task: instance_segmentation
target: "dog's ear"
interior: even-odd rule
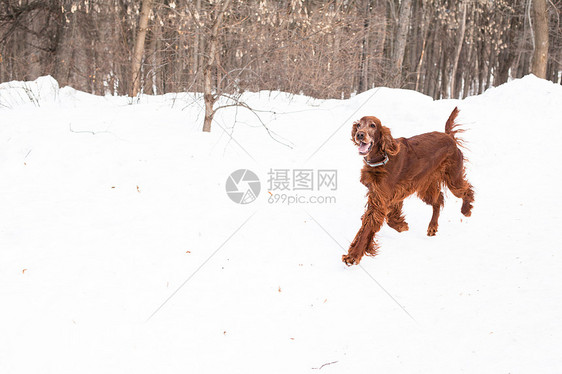
[[[355,141],[355,137],[357,130],[357,125],[358,125],[360,121],[358,120],[356,121],[354,121],[352,125],[351,139],[353,143],[357,145],[357,142]]]
[[[381,149],[385,152],[390,156],[393,156],[399,153],[400,148],[400,144],[392,137],[390,129],[386,127],[381,125],[380,127],[381,135]]]

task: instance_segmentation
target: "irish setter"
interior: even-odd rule
[[[459,148],[459,141],[455,136],[459,131],[455,122],[459,110],[455,108],[446,122],[445,132],[431,132],[407,138],[393,138],[389,129],[381,124],[378,118],[371,116],[364,117],[353,124],[352,141],[358,146],[359,154],[364,157],[364,165],[361,171],[361,181],[368,189],[368,200],[366,210],[362,218],[362,225],[350,246],[348,253],[341,258],[347,266],[359,263],[364,254],[375,255],[377,248],[374,239],[375,233],[379,231],[385,219],[388,225],[399,232],[409,230],[402,211],[403,200],[415,192],[422,201],[433,207],[433,213],[427,232],[427,236],[433,236],[437,233],[440,210],[444,203],[444,197],[441,189],[445,184],[456,197],[463,200],[461,214],[470,217],[474,195],[473,188],[466,178],[462,152]]]

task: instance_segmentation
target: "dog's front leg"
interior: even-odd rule
[[[342,261],[349,266],[359,263],[364,255],[376,255],[376,245],[374,239],[375,233],[379,231],[384,221],[386,214],[385,205],[380,202],[375,202],[370,196],[367,208],[362,218],[362,225],[351,244],[347,255],[342,255]]]

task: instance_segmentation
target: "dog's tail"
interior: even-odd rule
[[[456,134],[464,132],[464,130],[456,128],[460,125],[459,124],[455,122],[459,112],[459,108],[455,107],[448,119],[445,126],[445,133],[449,135],[454,139],[457,144],[459,144],[463,141],[455,137]]]

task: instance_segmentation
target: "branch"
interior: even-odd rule
[[[281,136],[270,129],[257,113],[259,110],[256,110],[245,103],[241,101],[236,97],[232,97],[224,94],[220,96],[223,96],[232,101],[235,103],[222,105],[218,107],[213,110],[213,116],[218,110],[230,107],[242,107],[252,112],[256,117],[261,124],[266,130],[268,134],[272,139],[281,144],[289,148],[293,149],[293,145],[284,142],[276,138],[282,138]],[[276,112],[269,111],[271,114]],[[261,112],[268,112],[268,111],[259,111]]]
[[[338,361],[334,361],[332,362],[326,363],[322,365],[318,368],[311,368],[314,370],[320,370],[325,366],[331,365],[337,363],[338,363]]]
[[[97,132],[89,130],[80,131],[76,131],[72,129],[72,125],[73,124],[69,123],[69,128],[70,132],[75,133],[88,133],[94,135],[101,133],[106,133],[113,134],[109,131],[99,131]]]

